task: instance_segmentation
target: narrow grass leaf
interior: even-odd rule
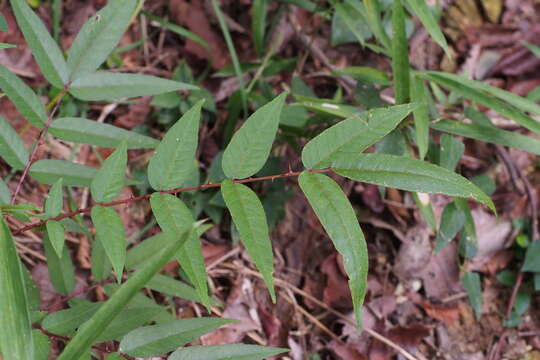
[[[436,238],[436,243],[435,252],[438,253],[448,244],[451,242],[458,233],[458,232],[462,230],[466,220],[465,213],[460,209],[456,206],[455,202],[450,202],[444,209],[441,216],[440,224],[440,228]]]
[[[148,178],[151,186],[156,190],[169,190],[177,188],[183,185],[189,177],[193,169],[193,160],[195,159],[198,142],[198,138],[199,126],[203,101],[199,101],[178,120],[168,131],[157,147],[155,152],[148,165]]]
[[[380,7],[379,0],[363,0],[363,4],[366,11],[366,18],[371,29],[373,33],[377,39],[387,50],[391,50],[391,42],[389,38],[385,28],[383,24]]]
[[[82,324],[88,320],[96,313],[103,302],[84,302],[67,309],[58,311],[51,313],[45,317],[42,323],[43,328],[48,331],[55,334],[65,336],[71,336],[77,328],[79,328]]]
[[[34,350],[29,306],[24,282],[22,265],[18,256],[14,241],[8,228],[3,218],[0,218],[0,289],[2,289],[2,296],[0,296],[0,347],[4,355],[11,359],[26,360],[34,360]]]
[[[409,113],[417,108],[418,104],[407,104],[384,108],[374,109],[361,116],[356,116],[342,121],[324,131],[307,143],[302,152],[302,161],[307,168],[313,168],[317,169],[329,167],[333,159],[343,153],[357,153],[361,152],[377,142],[397,127],[397,126]]]
[[[80,100],[93,101],[110,101],[116,99],[146,96],[151,96],[181,90],[198,90],[197,86],[147,75],[123,73],[103,72],[105,71],[87,74],[73,81],[69,90],[72,95]]]
[[[476,318],[480,319],[482,312],[483,298],[480,278],[479,273],[467,271],[461,279],[461,283],[467,292],[470,304],[474,311]]]
[[[100,307],[97,313],[81,327],[73,339],[68,344],[58,359],[65,360],[77,359],[85,353],[95,341],[95,340],[105,329],[122,309],[135,295],[174,255],[185,242],[188,238],[189,234],[186,232],[181,234],[177,234],[179,240],[171,242],[164,248],[143,267],[138,271],[114,293],[104,305]]]
[[[474,123],[468,124],[453,120],[442,120],[431,124],[430,127],[438,131],[445,132],[454,135],[462,136],[482,141],[516,148],[538,155],[540,155],[540,141],[536,139],[513,132],[500,129],[493,126],[485,126]]]
[[[415,128],[415,141],[418,148],[419,156],[420,159],[424,159],[427,153],[429,144],[429,121],[428,94],[423,80],[415,76],[413,76],[411,80],[411,100],[412,102],[421,104],[413,112]]]
[[[340,158],[334,162],[333,167],[338,174],[349,178],[353,180],[410,191],[429,193],[439,193],[462,198],[471,198],[489,207],[492,211],[496,212],[495,207],[491,199],[475,185],[465,178],[449,170],[414,158],[384,154],[358,154]]]
[[[410,92],[410,69],[408,53],[408,43],[405,26],[405,14],[404,9],[400,0],[393,0],[392,23],[393,34],[392,43],[392,67],[394,79],[394,89],[395,103],[399,105],[409,102]]]
[[[27,86],[24,82],[4,66],[0,65],[0,87],[27,121],[36,127],[42,129],[47,119],[45,108],[31,88]],[[6,126],[2,126],[3,129]]]
[[[102,167],[98,170],[91,183],[91,194],[95,201],[101,203],[110,202],[116,199],[120,193],[124,184],[124,177],[127,165],[127,142],[123,141],[115,151],[102,163]]]
[[[338,184],[326,175],[308,172],[303,172],[298,179],[301,188],[325,230],[333,242],[338,252],[342,255],[344,267],[349,279],[349,287],[351,291],[355,316],[358,328],[362,328],[362,306],[366,292],[368,269],[368,257],[367,248],[364,236],[357,219],[354,209]]]
[[[439,165],[451,171],[454,171],[458,165],[460,160],[464,153],[465,148],[464,143],[454,137],[447,134],[443,134],[440,140],[439,161]]]
[[[129,25],[131,19],[137,6],[138,0],[117,0],[113,1],[109,1],[106,6],[99,11],[85,23],[77,35],[70,49],[67,62],[70,72],[70,80],[74,80],[94,71],[104,62],[116,46]]]
[[[18,24],[29,46],[36,61],[47,80],[57,88],[62,88],[68,83],[69,71],[64,57],[61,50],[58,46],[41,20],[31,9],[26,0],[11,0],[10,2]]]
[[[540,106],[529,100],[523,97],[520,97],[510,92],[496,88],[478,81],[470,80],[464,77],[453,74],[434,72],[427,72],[420,76],[437,83],[469,99],[487,107],[512,120],[530,130],[540,134],[540,123],[523,113],[522,111],[530,112],[536,115],[540,115]]]
[[[60,222],[52,220],[48,220],[46,223],[46,230],[51,244],[58,258],[61,258],[63,254],[63,250],[65,241],[65,231],[63,226]]]
[[[104,147],[112,147],[116,148],[123,140],[127,141],[128,149],[137,149],[154,148],[158,145],[159,141],[150,137],[143,135],[133,131],[129,131],[112,125],[102,123],[92,120],[81,118],[60,118],[53,121],[49,130],[50,133],[61,140],[82,144],[94,145]]]
[[[283,93],[270,102],[261,107],[249,117],[239,130],[235,133],[223,154],[222,166],[227,177],[238,179],[246,178],[253,175],[263,167],[270,153],[276,134],[279,124],[281,111],[283,107],[287,93]]]
[[[337,117],[346,118],[363,114],[365,111],[355,106],[344,104],[338,104],[334,102],[331,102],[327,99],[308,99],[297,96],[295,97],[302,101],[290,105],[299,105],[303,106],[307,110],[312,111],[319,114],[337,116]]]
[[[472,258],[476,255],[478,246],[478,239],[475,226],[474,219],[467,200],[464,198],[458,198],[454,200],[454,201],[458,209],[462,211],[465,215],[465,223],[463,229],[461,233],[459,245],[459,251],[461,255],[468,259]]]
[[[121,281],[122,274],[125,262],[126,252],[126,244],[124,227],[119,215],[114,209],[110,207],[94,206],[91,211],[91,217],[96,229],[96,236],[98,237],[102,244],[115,272],[118,281]]]
[[[245,247],[257,267],[261,273],[266,284],[269,289],[273,302],[276,301],[272,275],[273,271],[273,259],[272,244],[270,239],[268,226],[264,209],[257,195],[247,186],[240,184],[236,184],[229,180],[225,180],[221,186],[221,192],[224,200],[235,224]]]
[[[360,66],[349,66],[332,72],[341,75],[349,76],[352,78],[357,80],[374,84],[389,85],[390,81],[386,72],[372,67]]]
[[[425,0],[407,0],[407,2],[412,9],[414,13],[420,20],[432,38],[444,51],[448,57],[452,57],[445,37],[433,13],[429,8]]]
[[[168,357],[168,360],[192,360],[196,359],[215,360],[228,360],[232,359],[239,360],[262,360],[289,351],[288,349],[275,348],[255,345],[241,344],[228,344],[226,345],[198,346],[185,347],[175,351],[172,355]]]
[[[29,156],[22,140],[17,133],[4,118],[0,116],[0,156],[8,165],[17,170],[22,170],[28,161]]]
[[[264,49],[264,43],[266,23],[267,9],[267,0],[254,0],[252,5],[251,28],[251,33],[256,53],[259,57],[263,55]]]
[[[94,341],[97,342],[111,341],[115,340],[118,341],[125,335],[135,329],[140,327],[149,322],[160,312],[160,309],[156,307],[148,307],[138,308],[131,308],[122,310]]]
[[[63,192],[62,194],[63,178],[59,178],[53,185],[49,190],[48,197],[45,202],[45,215],[49,218],[58,216],[62,212],[63,206]]]
[[[146,285],[147,288],[164,294],[195,302],[201,302],[200,297],[196,290],[191,286],[183,282],[168,276],[160,274],[156,274]],[[211,299],[212,305],[216,305],[218,303]]]
[[[187,318],[173,321],[163,324],[148,326],[137,329],[126,335],[121,341],[119,350],[122,352],[134,357],[148,357],[157,356],[174,350],[223,325],[237,321],[223,318]]]
[[[63,295],[66,295],[73,291],[75,284],[75,270],[69,253],[67,247],[63,247],[62,257],[58,257],[57,253],[53,247],[51,241],[47,232],[45,232],[43,238],[43,242],[47,264],[48,272],[53,286],[57,292]]]

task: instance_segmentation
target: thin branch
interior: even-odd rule
[[[107,207],[122,205],[132,203],[149,199],[153,193],[149,193],[138,197],[132,197],[105,203],[94,203],[87,207],[63,214],[59,216],[33,223],[15,230],[13,235],[18,235],[34,228],[42,226],[49,220],[59,221],[64,219],[73,217],[80,214],[90,213],[92,208],[97,205]],[[272,181],[279,179],[299,176],[302,172],[300,171],[296,172],[288,171],[290,172],[274,175],[254,178],[250,178],[233,181],[236,183],[242,184],[265,181]],[[189,191],[202,190],[213,188],[217,188],[221,186],[221,182],[216,183],[211,183],[195,186],[164,191],[158,191],[158,193],[169,194],[176,194]],[[315,173],[329,173],[333,171],[332,169],[317,169],[315,170],[308,170]]]
[[[47,122],[45,123],[44,127],[40,132],[39,136],[31,153],[28,161],[24,168],[23,172],[20,178],[15,191],[12,198],[11,202],[12,206],[16,201],[16,199],[27,176],[30,168],[34,161],[37,154],[39,148],[43,142],[55,115],[64,97],[68,90],[66,86],[54,99],[54,105],[48,116]]]

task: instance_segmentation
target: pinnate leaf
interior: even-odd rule
[[[362,304],[365,296],[369,263],[366,242],[353,208],[349,201],[337,183],[326,175],[309,172],[303,172],[298,179],[301,188],[324,228],[334,244],[338,252],[342,255],[345,270],[349,278],[349,283],[357,325],[361,327]]]
[[[72,95],[80,100],[93,101],[111,101],[116,99],[155,95],[180,90],[196,90],[199,88],[189,84],[183,83],[148,75],[106,72],[97,72],[85,75],[73,81],[69,90]]]
[[[102,167],[98,170],[91,183],[91,193],[95,201],[101,203],[113,201],[118,197],[124,184],[124,176],[127,164],[127,144],[124,140],[117,149],[103,162]]]
[[[196,359],[215,360],[228,360],[232,359],[237,360],[262,360],[288,351],[288,349],[274,348],[255,345],[239,344],[228,344],[226,345],[200,346],[192,346],[179,349],[170,356],[169,355],[168,360],[192,360]]]
[[[225,175],[230,178],[241,179],[251,176],[261,169],[264,165],[270,153],[276,134],[279,125],[281,110],[283,106],[287,93],[283,93],[270,102],[261,107],[249,117],[239,130],[235,133],[223,154],[222,165]]]
[[[91,211],[91,217],[96,229],[96,235],[101,242],[117,276],[118,281],[121,280],[126,254],[126,244],[124,227],[119,215],[114,209],[110,207],[94,206]]]
[[[116,0],[109,1],[107,5],[99,11],[85,23],[77,35],[70,49],[67,62],[70,72],[70,79],[74,80],[84,75],[95,71],[107,58],[116,46],[129,24],[137,5],[138,0]]]
[[[273,259],[272,244],[269,235],[268,226],[264,209],[257,195],[247,186],[240,184],[236,184],[229,180],[222,181],[221,190],[223,198],[230,212],[245,247],[257,267],[261,273],[266,284],[269,289],[272,299],[275,303],[275,293],[272,276],[273,270]]]
[[[463,177],[449,170],[414,158],[384,154],[357,154],[352,156],[342,157],[334,162],[333,167],[336,173],[354,180],[389,187],[410,191],[429,193],[439,193],[462,198],[471,198],[487,206],[495,212],[495,207],[491,199],[475,185]]]
[[[193,170],[193,161],[195,158],[198,141],[198,133],[203,101],[200,101],[184,114],[169,130],[157,147],[148,167],[148,176],[150,184],[155,190],[170,190],[182,186],[189,177]]]
[[[0,347],[4,355],[14,359],[27,360],[34,360],[33,348],[34,349],[28,301],[26,294],[22,266],[18,256],[14,241],[8,228],[3,218],[0,218],[0,287],[2,291],[0,298],[0,327],[2,336],[0,336]]]
[[[40,129],[44,127],[44,124],[47,120],[45,108],[35,93],[20,79],[8,69],[4,66],[0,64],[0,88],[6,93],[8,97],[14,104],[19,111],[25,118],[29,122]]]
[[[143,327],[132,331],[123,338],[120,344],[120,351],[134,357],[150,357],[160,355],[176,349],[223,325],[234,322],[234,320],[219,318],[189,318],[172,321],[162,324]]]
[[[117,147],[123,140],[127,141],[128,149],[149,148],[153,148],[157,146],[158,140],[152,138],[135,132],[126,130],[109,124],[106,124],[91,120],[82,118],[60,118],[52,122],[49,132],[56,137],[65,141],[69,141],[81,144],[86,144],[104,147]]]
[[[4,159],[12,168],[19,170],[23,169],[28,160],[28,153],[21,139],[17,133],[4,118],[0,116],[0,157]]]
[[[45,26],[39,18],[31,9],[25,0],[11,0],[10,2],[18,24],[31,50],[34,57],[46,79],[57,88],[63,88],[68,81],[69,75],[69,71],[64,57],[60,49]]]
[[[406,105],[400,105],[387,108],[374,109],[364,114],[344,120],[327,129],[310,141],[304,148],[302,152],[302,161],[306,167],[316,169],[329,167],[333,159],[341,153],[357,153],[361,152],[377,142],[392,131],[409,113],[417,108],[418,104],[408,104]]]

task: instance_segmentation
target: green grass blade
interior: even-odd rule
[[[393,0],[392,24],[393,26],[392,51],[392,66],[394,81],[394,88],[395,104],[397,105],[406,103],[409,101],[410,93],[410,71],[408,45],[405,26],[405,12],[400,0]]]
[[[444,51],[448,57],[452,57],[445,37],[432,12],[429,8],[425,0],[407,0],[407,2],[412,9],[415,14],[420,20],[426,29],[433,39]]]
[[[209,44],[202,38],[196,34],[176,24],[171,23],[166,21],[155,15],[143,10],[141,13],[145,16],[149,18],[149,19],[158,23],[168,30],[193,41],[200,45],[208,51],[210,50]]]
[[[238,344],[229,344],[227,345],[201,346],[192,346],[179,349],[170,356],[169,355],[168,360],[191,360],[195,359],[214,360],[228,360],[232,359],[237,360],[262,360],[288,351],[288,349],[284,349],[260,346],[256,345]]]
[[[419,156],[420,159],[424,159],[427,153],[429,144],[429,114],[427,90],[423,81],[417,77],[413,76],[411,80],[411,102],[422,104],[413,111],[415,130],[415,141],[418,148]]]
[[[258,56],[262,56],[264,52],[264,43],[266,23],[267,9],[267,0],[254,0],[252,6],[251,32],[255,49]]]

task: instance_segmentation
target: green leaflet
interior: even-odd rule
[[[260,346],[256,345],[238,344],[229,344],[227,345],[201,346],[192,346],[179,349],[170,356],[169,355],[168,360],[192,360],[196,359],[215,360],[228,360],[232,359],[237,360],[262,360],[275,355],[289,351],[288,349],[284,349]]]
[[[266,22],[267,10],[267,0],[253,0],[252,11],[251,32],[255,49],[258,57],[262,56],[264,51],[264,42]]]
[[[2,178],[1,180],[0,178],[0,205],[6,205],[10,203],[11,201],[11,193],[7,185]]]
[[[429,115],[427,90],[424,84],[424,81],[414,75],[411,80],[411,101],[422,104],[413,111],[415,128],[415,141],[418,148],[419,156],[421,160],[426,156],[429,144]]]
[[[241,128],[235,133],[223,154],[222,166],[227,177],[239,179],[246,178],[254,174],[261,169],[267,160],[279,125],[280,115],[287,93],[283,93],[260,108],[248,118]]]
[[[93,101],[111,101],[116,99],[145,96],[149,96],[181,90],[197,90],[198,87],[188,84],[160,78],[148,75],[106,72],[102,71],[85,75],[73,81],[69,90],[72,95],[80,100]]]
[[[455,202],[450,202],[444,209],[441,216],[440,224],[440,228],[436,238],[436,243],[435,252],[438,253],[448,244],[450,243],[457,234],[463,227],[465,223],[466,218],[464,212],[456,206]]]
[[[445,37],[440,28],[432,12],[429,8],[425,0],[407,0],[407,2],[412,9],[414,13],[420,20],[433,39],[445,52],[448,57],[452,57]]]
[[[480,277],[478,273],[474,272],[466,272],[461,279],[461,282],[468,294],[469,301],[475,313],[476,318],[480,319],[482,311],[482,306],[483,300],[481,284]]]
[[[28,153],[21,139],[17,133],[4,118],[0,116],[0,157],[4,159],[11,167],[18,170],[22,170],[28,161]]]
[[[47,116],[45,108],[31,88],[29,87],[20,79],[8,69],[4,66],[0,65],[0,87],[7,95],[27,121],[33,125],[41,129],[44,127],[44,124],[47,120]]]
[[[435,130],[487,142],[521,149],[540,156],[540,141],[533,138],[509,131],[499,129],[493,126],[486,126],[473,123],[469,124],[451,120],[442,120],[429,125]]]
[[[525,272],[540,272],[540,241],[536,240],[530,243],[527,249],[525,259],[523,266],[521,270]]]
[[[101,342],[106,341],[119,340],[131,331],[153,320],[153,318],[162,310],[156,307],[145,307],[141,308],[130,308],[122,310],[104,330],[95,340],[95,342]]]
[[[117,147],[123,140],[127,141],[128,149],[149,148],[155,148],[159,141],[150,137],[131,131],[126,130],[109,124],[100,123],[96,121],[80,118],[61,118],[53,121],[49,130],[50,133],[61,140],[84,144],[94,145],[104,147]]]
[[[160,274],[156,274],[153,278],[146,283],[146,288],[168,295],[195,302],[201,302],[201,298],[195,289],[189,285],[183,282],[168,276]],[[216,301],[212,300],[212,304],[216,306]]]
[[[391,42],[387,34],[382,21],[381,12],[379,2],[379,0],[363,0],[363,4],[366,11],[366,18],[368,22],[373,33],[377,39],[383,46],[385,48],[389,50],[391,46]]]
[[[97,171],[97,169],[63,160],[39,160],[31,165],[29,175],[42,184],[54,184],[59,178],[63,178],[63,185],[68,186],[81,186],[86,187],[90,186],[91,182]]]
[[[459,163],[460,160],[464,153],[465,147],[463,143],[459,140],[454,137],[447,134],[443,134],[440,140],[439,165],[451,171],[454,171]]]
[[[178,234],[178,240],[167,244],[159,253],[159,255],[154,257],[117,290],[89,321],[78,331],[74,338],[70,341],[58,360],[67,360],[78,359],[87,351],[97,338],[121,310],[150,279],[157,272],[164,266],[185,242],[190,234],[187,233]]]
[[[317,169],[329,167],[333,159],[341,153],[357,153],[361,152],[377,142],[392,131],[410,112],[417,108],[418,104],[407,104],[371,110],[365,114],[344,120],[327,129],[307,143],[302,152],[302,161],[307,168],[313,168]]]
[[[34,349],[34,353],[35,357],[34,360],[48,360],[51,346],[50,341],[48,336],[44,334],[38,329],[32,330]]]
[[[92,317],[103,303],[101,302],[84,302],[84,303],[71,307],[71,308],[51,313],[44,318],[42,325],[44,329],[52,333],[64,336],[70,336],[81,325]]]
[[[59,257],[52,245],[47,232],[45,232],[43,238],[43,242],[45,253],[47,259],[48,271],[53,285],[56,291],[62,295],[66,295],[73,291],[75,284],[75,271],[67,247],[63,247],[62,257]]]
[[[113,1],[109,1],[107,5],[99,11],[84,24],[74,41],[70,49],[67,62],[70,72],[70,79],[75,80],[87,74],[95,71],[107,58],[113,50],[128,27],[137,5],[138,0],[117,0]]]
[[[69,73],[66,62],[61,50],[37,15],[31,9],[25,0],[11,0],[10,2],[18,24],[31,50],[34,57],[46,79],[57,88],[63,88],[68,81]]]
[[[4,355],[10,358],[20,360],[34,360],[33,341],[28,301],[24,282],[22,265],[19,259],[13,238],[3,218],[0,218],[0,289],[2,289],[2,296],[0,296],[0,347]]]
[[[126,244],[124,227],[119,215],[114,209],[110,207],[94,206],[91,211],[91,217],[96,229],[96,235],[103,246],[115,272],[118,280],[120,283],[125,262],[126,252]]]
[[[334,73],[342,75],[349,76],[357,80],[375,84],[385,85],[389,85],[390,83],[388,76],[386,72],[372,67],[358,66],[351,66],[336,70],[335,69]]]
[[[362,304],[365,296],[369,263],[367,249],[364,236],[360,227],[354,210],[349,201],[337,183],[326,175],[304,171],[299,178],[299,183],[301,188],[324,228],[333,242],[338,252],[342,255],[344,267],[348,275],[354,310],[358,328],[361,328]]]
[[[102,281],[109,277],[111,273],[112,267],[110,260],[108,258],[102,243],[98,237],[94,237],[92,242],[91,263],[91,272],[93,277],[96,282]],[[126,265],[127,263],[127,254],[126,256]]]
[[[427,72],[419,75],[422,77],[435,82],[471,100],[481,104],[516,122],[521,125],[534,132],[540,133],[540,123],[523,113],[522,111],[526,111],[540,116],[540,106],[527,99],[483,83],[478,81],[470,80],[464,77],[453,74],[434,72]]]
[[[202,105],[204,101],[199,101],[189,110],[171,127],[157,147],[155,152],[148,165],[148,178],[151,186],[157,190],[169,190],[177,188],[183,185],[189,177],[193,170],[193,160],[195,159],[198,142],[198,135],[201,112]]]
[[[408,43],[405,26],[405,13],[400,0],[393,0],[392,23],[393,36],[392,41],[392,66],[394,81],[394,89],[395,103],[399,105],[409,102],[410,92],[410,72]]]
[[[157,356],[174,350],[223,325],[237,321],[233,320],[220,318],[189,318],[172,321],[162,324],[143,327],[135,330],[126,335],[122,340],[120,344],[120,351],[134,357],[148,357]]]
[[[492,211],[496,212],[495,207],[490,198],[475,185],[460,175],[441,167],[413,158],[384,154],[355,154],[337,160],[332,164],[336,173],[354,180],[389,187],[410,191],[429,193],[440,193],[463,198],[472,198],[488,206]]]
[[[92,196],[96,202],[101,203],[110,202],[116,199],[120,193],[124,184],[124,177],[127,165],[127,144],[124,140],[115,151],[103,162],[102,167],[98,170],[91,183],[91,190]]]
[[[192,213],[180,199],[170,194],[153,193],[150,199],[151,206],[157,221],[159,225],[163,230],[166,236],[173,239],[176,234],[181,233],[189,229],[192,225],[194,221]],[[185,243],[176,254],[178,260],[195,287],[202,303],[209,307],[210,303],[208,292],[205,263],[199,238],[195,231],[189,237]]]
[[[63,254],[63,250],[65,241],[65,235],[63,226],[60,222],[52,220],[48,220],[46,223],[46,229],[49,239],[54,250],[58,258],[61,258]]]
[[[49,191],[48,197],[45,202],[45,214],[48,218],[59,216],[62,211],[63,207],[63,192],[62,194],[63,178],[59,178],[54,184]]]
[[[261,273],[266,284],[269,289],[274,304],[276,300],[272,276],[273,270],[273,259],[272,244],[269,236],[269,232],[266,217],[263,206],[255,193],[247,186],[240,184],[236,184],[229,180],[224,180],[221,185],[221,192],[224,200],[235,224],[245,247],[257,267]]]

